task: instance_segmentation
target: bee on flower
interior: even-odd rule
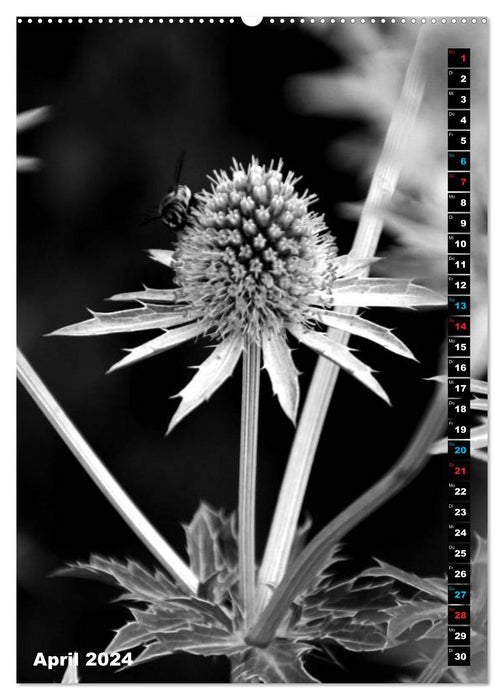
[[[368,268],[373,259],[339,255],[334,239],[325,225],[324,218],[312,209],[317,196],[295,189],[300,180],[291,172],[284,174],[282,161],[265,167],[254,157],[246,168],[235,161],[229,173],[222,170],[210,176],[211,188],[198,194],[187,224],[173,250],[150,250],[150,257],[174,270],[174,289],[145,289],[114,295],[112,301],[136,301],[137,307],[110,313],[94,313],[90,319],[55,331],[53,335],[84,336],[158,329],[163,333],[133,349],[110,370],[129,365],[203,335],[214,347],[193,378],[177,396],[182,399],[167,432],[216,391],[233,372],[241,356],[255,346],[261,350],[264,365],[281,406],[289,418],[295,422],[299,400],[298,372],[292,359],[289,343],[290,336],[340,366],[387,402],[388,396],[369,367],[326,331],[332,328],[366,338],[402,356],[414,359],[410,349],[389,330],[359,315],[358,307],[409,307],[444,304],[444,299],[428,289],[403,279],[366,278]]]

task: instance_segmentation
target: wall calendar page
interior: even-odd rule
[[[17,469],[18,596],[17,681],[21,684],[487,684],[487,461],[488,437],[487,258],[489,21],[484,17],[193,17],[125,16],[18,16],[17,21],[18,464]]]

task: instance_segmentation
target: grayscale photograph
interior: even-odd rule
[[[265,17],[254,27],[237,17],[24,17],[17,17],[17,581],[17,682],[23,684],[358,684],[466,684],[487,682],[487,477],[488,419],[487,258],[489,21],[481,17]]]

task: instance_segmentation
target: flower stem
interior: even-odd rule
[[[17,355],[17,374],[20,381],[51,424],[98,487],[116,510],[155,557],[167,570],[185,591],[193,595],[197,593],[199,585],[198,579],[188,566],[162,537],[141,512],[113,477],[68,417],[18,348]]]
[[[259,646],[266,646],[272,638],[296,597],[310,587],[317,576],[327,565],[334,548],[346,534],[400,491],[416,477],[431,457],[429,447],[444,429],[446,424],[446,386],[440,385],[436,390],[429,407],[415,435],[400,458],[384,476],[340,513],[313,538],[296,559],[274,592],[266,608],[262,611],[247,638],[248,643]]]
[[[241,423],[239,490],[239,503],[238,507],[239,517],[239,572],[245,629],[253,621],[255,604],[255,509],[259,402],[260,348],[254,341],[250,340],[246,344],[243,357]]]
[[[319,357],[305,402],[291,450],[259,574],[258,611],[262,610],[285,573],[312,466],[329,405],[339,373],[339,366],[323,358]],[[389,202],[396,188],[409,136],[420,105],[423,93],[423,82],[420,76],[419,47],[421,43],[418,39],[409,64],[400,97],[391,119],[381,154],[375,169],[359,223],[350,255],[354,257],[371,257],[375,254],[383,225],[381,211]],[[350,334],[330,328],[329,335],[343,345],[348,344]],[[340,310],[355,314],[356,309],[345,309]]]

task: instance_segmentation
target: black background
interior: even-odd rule
[[[43,334],[86,317],[86,307],[104,311],[119,307],[101,300],[117,292],[138,289],[142,282],[154,287],[170,286],[169,272],[143,254],[145,248],[170,246],[170,234],[161,223],[138,227],[170,185],[175,159],[185,148],[186,158],[182,180],[197,192],[213,169],[229,167],[233,156],[247,163],[253,153],[266,162],[282,157],[287,168],[303,175],[303,184],[321,197],[318,205],[343,252],[348,252],[356,226],[335,216],[337,203],[362,199],[366,189],[326,160],[330,139],[367,124],[296,115],[283,90],[286,79],[295,74],[338,66],[342,58],[298,26],[246,28],[237,20],[235,24],[133,25],[26,24],[18,26],[18,112],[49,103],[55,109],[49,122],[20,138],[19,152],[43,158],[43,172],[18,175],[18,225],[19,343],[28,358],[116,478],[173,546],[184,551],[183,522],[189,522],[201,499],[229,511],[236,507],[239,445],[240,371],[166,439],[163,435],[177,402],[169,400],[193,376],[190,369],[207,355],[203,342],[188,344],[105,378],[105,370],[122,356],[121,349],[149,336],[106,336],[93,339],[47,338]],[[129,616],[122,604],[109,604],[117,591],[102,584],[73,578],[51,578],[50,573],[67,562],[86,559],[90,552],[133,558],[152,566],[152,557],[106,501],[21,387],[18,402],[19,631],[19,682],[58,682],[63,673],[32,667],[36,652],[59,654],[102,650]],[[313,517],[315,532],[390,467],[407,443],[434,387],[421,379],[438,373],[438,355],[444,331],[443,312],[407,312],[377,309],[367,316],[396,330],[421,362],[417,364],[355,339],[351,343],[376,370],[393,403],[392,409],[344,373],[340,376],[311,477],[304,510]],[[346,553],[367,564],[372,555],[420,574],[441,576],[445,570],[445,460],[437,456],[414,483],[351,532],[346,539]],[[257,516],[258,551],[263,549],[294,430],[273,397],[267,375],[262,375]],[[227,661],[179,654],[117,674],[105,669],[84,669],[83,682],[227,682]],[[344,668],[325,662],[311,661],[308,668],[323,681],[393,681],[402,672],[400,655],[358,654],[335,650]],[[304,397],[316,359],[307,349],[294,351]]]

